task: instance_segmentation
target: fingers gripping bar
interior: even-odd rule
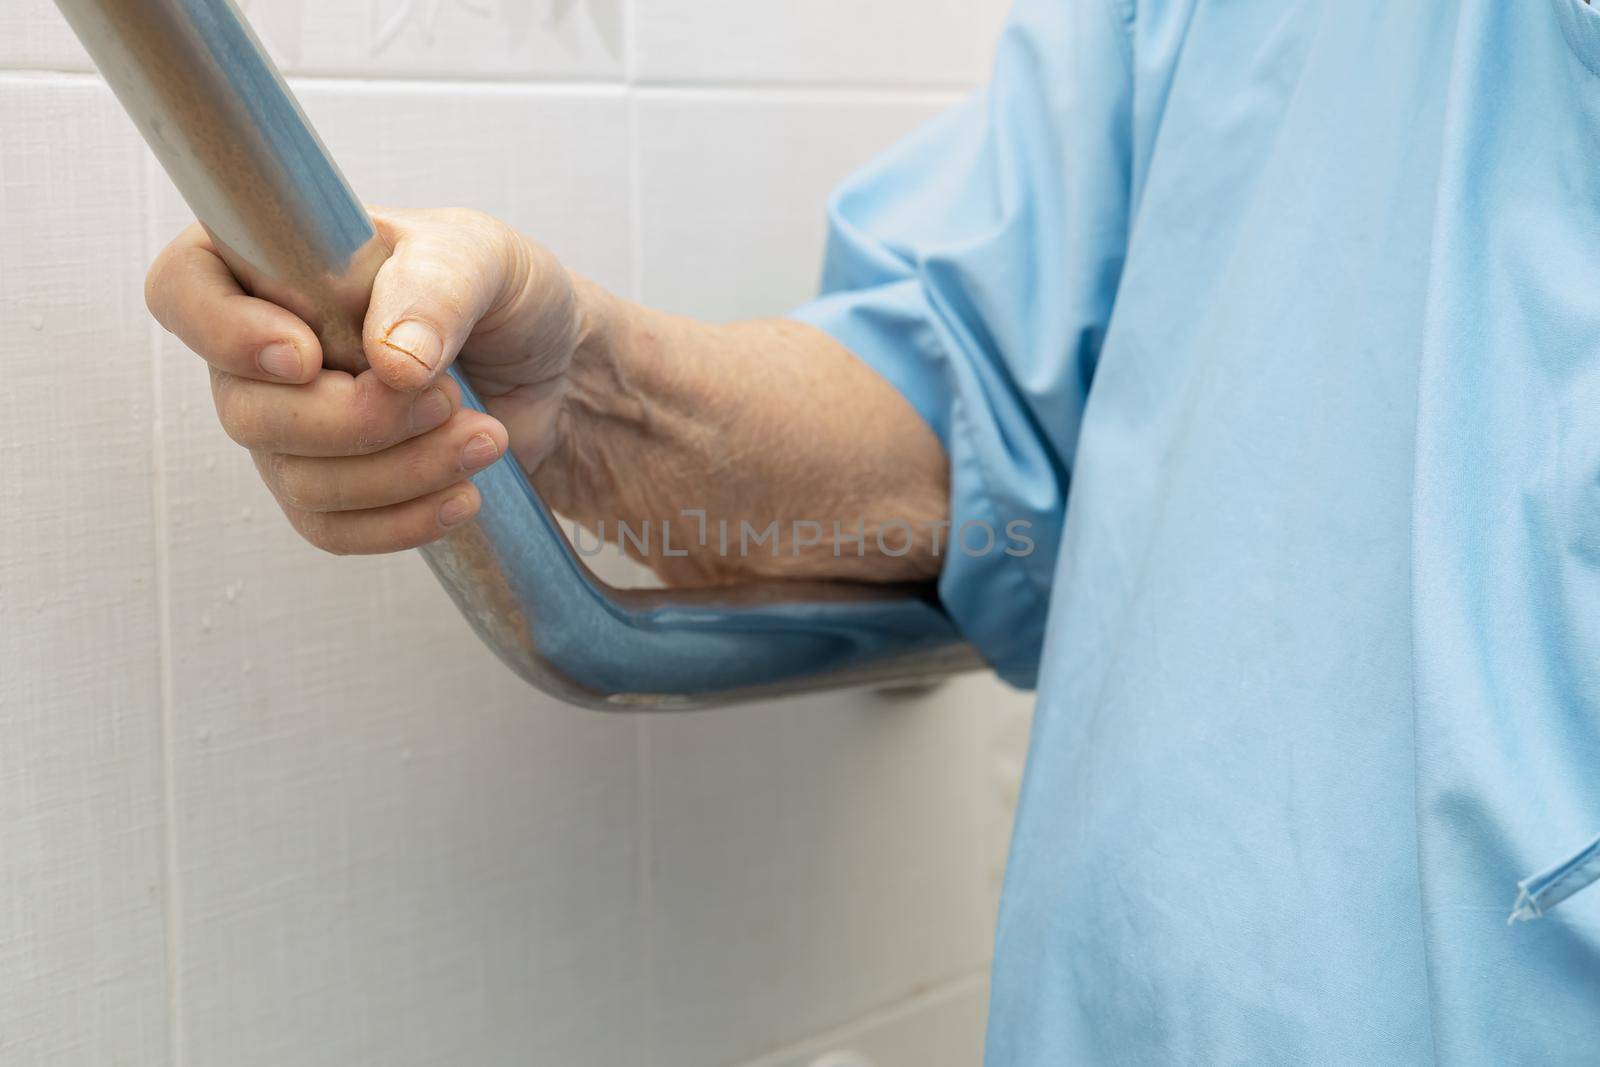
[[[563,701],[597,708],[668,709],[737,701],[850,685],[911,683],[980,664],[926,589],[842,583],[762,583],[716,590],[624,590],[611,587],[591,574],[510,454],[473,478],[483,500],[477,518],[420,551],[477,634],[526,681]],[[318,333],[328,366],[355,372],[365,367],[360,333],[373,277],[390,251],[232,0],[57,0],[58,7],[245,289],[297,313]],[[452,367],[467,405],[483,410],[467,381]]]

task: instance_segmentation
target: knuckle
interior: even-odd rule
[[[319,513],[299,512],[291,516],[291,522],[306,541],[323,552],[337,556],[351,555],[352,548],[340,525],[328,516]]]
[[[438,539],[443,533],[434,519],[434,511],[430,508],[415,508],[407,509],[410,513],[404,522],[396,525],[391,534],[391,544],[387,551],[402,551],[407,549],[420,547]]]
[[[438,476],[441,466],[437,447],[419,447],[406,450],[401,458],[398,473],[402,480],[402,485],[422,491],[429,489]]]
[[[375,387],[378,383],[376,379],[365,377],[359,380],[351,396],[347,425],[352,447],[358,452],[370,452],[384,447],[396,439],[395,414]]]
[[[424,253],[409,266],[410,283],[419,297],[425,300],[425,306],[418,309],[426,319],[429,306],[435,318],[457,319],[466,311],[470,300],[472,285],[472,267],[463,262],[458,252],[439,249]],[[440,328],[448,323],[436,321],[431,324]]]
[[[146,307],[151,316],[165,329],[170,330],[168,308],[168,297],[171,287],[169,279],[173,257],[173,252],[170,246],[156,257],[146,275],[143,294]]]
[[[218,374],[213,377],[213,399],[219,420],[224,430],[233,441],[247,448],[264,447],[267,443],[263,418],[258,408],[249,400],[245,391],[240,389],[237,380],[231,376]]]
[[[308,488],[303,466],[293,457],[281,454],[269,454],[264,465],[264,472],[272,489],[283,505],[300,511],[313,512],[319,510]]]
[[[367,453],[378,450],[390,443],[391,435],[384,419],[373,411],[363,411],[355,416],[352,421],[352,444],[357,453]]]
[[[495,217],[479,209],[459,206],[440,209],[437,221],[448,230],[454,232],[465,230],[485,230],[499,222]]]
[[[288,507],[288,502],[283,495],[283,463],[286,459],[282,453],[271,453],[254,448],[250,452],[250,458],[256,460],[256,474],[261,475],[261,482],[266,484],[281,506]]]
[[[281,510],[292,528],[302,539],[319,548],[317,524],[314,517],[295,509],[284,502],[280,497],[277,501]]]
[[[503,264],[506,252],[515,244],[516,231],[507,223],[498,218],[480,213],[471,226],[471,233],[478,246],[478,254],[488,261],[497,264]]]

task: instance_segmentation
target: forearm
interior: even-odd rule
[[[674,585],[733,583],[759,577],[901,581],[933,578],[947,537],[946,456],[932,431],[894,388],[819,330],[783,320],[712,326],[634,306],[569,273],[538,243],[482,213],[456,210],[381,212],[374,219],[392,252],[374,281],[362,339],[370,374],[326,370],[312,328],[286,310],[244,295],[200,226],[171,243],[152,269],[147,295],[154,314],[208,359],[219,416],[230,436],[247,448],[290,522],[309,541],[336,554],[392,552],[429,544],[471,519],[482,502],[472,477],[510,452],[556,511],[627,547]],[[488,410],[473,410],[445,368],[461,369]]]
[[[584,332],[569,373],[557,449],[535,474],[535,483],[554,508],[609,540],[619,541],[672,584],[719,584],[761,577],[890,581],[927,580],[937,575],[948,516],[947,459],[934,433],[897,390],[822,331],[793,321],[771,320],[714,325],[650,310],[580,282]],[[636,538],[619,536],[621,523],[637,535],[649,521],[648,550],[639,552]]]

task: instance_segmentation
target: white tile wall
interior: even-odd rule
[[[988,680],[964,679],[929,697],[901,702],[867,692],[808,699],[768,708],[733,709],[648,723],[652,758],[646,796],[653,862],[652,950],[656,995],[651,1041],[660,1062],[685,1065],[734,1062],[833,1027],[871,1007],[908,999],[919,989],[981,973],[987,965],[994,899],[988,852],[1005,820],[994,818],[993,780],[981,710],[994,701]]]
[[[817,286],[826,229],[825,211],[818,209],[841,179],[955,99],[954,94],[861,94],[842,114],[836,94],[814,92],[644,90],[635,95],[641,180],[639,234],[640,298],[651,304],[694,316],[721,319],[780,313],[807,298]]]
[[[725,0],[638,0],[635,10],[638,74],[646,81],[705,84],[797,82],[839,85],[937,86],[963,88],[982,79],[1005,6],[992,0]]]
[[[0,363],[18,409],[0,439],[0,1063],[318,1065],[437,1063],[798,1067],[848,1047],[883,1067],[971,1064],[980,1045],[989,933],[1027,715],[1026,702],[974,677],[912,701],[857,693],[654,720],[598,715],[554,705],[515,682],[474,642],[416,557],[334,561],[300,546],[214,420],[198,363],[146,323],[138,292],[144,265],[186,213],[93,77],[82,54],[44,0],[11,0],[0,13],[0,137]],[[363,196],[392,204],[469,204],[504,216],[604,283],[680,310],[713,317],[775,313],[805,298],[814,284],[827,189],[977,76],[1000,3],[939,1],[940,19],[898,0],[795,5],[757,0],[385,0],[252,3],[251,10],[324,136]],[[894,54],[871,54],[893,25]]]
[[[89,71],[93,69],[88,57],[56,10],[51,0],[7,0],[0,8],[0,69],[52,71]]]
[[[235,0],[251,19],[257,33],[281,68],[291,74],[324,74],[392,79],[445,77],[472,80],[620,79],[624,68],[624,0]],[[91,71],[92,64],[49,0],[7,0],[0,12],[0,69]]]
[[[251,0],[243,4],[265,42],[284,69],[297,73],[390,78],[446,77],[464,79],[617,79],[623,74],[623,0],[381,0],[305,3],[276,0]]]
[[[988,985],[983,978],[968,978],[930,989],[904,1003],[877,1009],[845,1026],[762,1056],[744,1067],[888,1067],[923,1064],[978,1064],[982,1061],[983,1030],[988,1004]]]
[[[0,434],[0,1063],[138,1064],[162,1061],[167,1045],[162,766],[161,642],[151,469],[151,343],[138,293],[144,243],[142,150],[104,88],[0,74],[0,353],[9,415]]]

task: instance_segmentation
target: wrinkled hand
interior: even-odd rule
[[[548,252],[507,225],[480,213],[454,209],[376,213],[377,230],[394,252],[376,277],[362,339],[370,369],[355,375],[323,367],[320,344],[310,328],[293,313],[243,292],[198,223],[182,233],[157,257],[146,282],[147,305],[159,322],[208,362],[218,416],[230,438],[252,451],[257,468],[293,526],[311,543],[336,554],[392,552],[427,544],[474,515],[481,501],[468,477],[512,450],[525,469],[533,470],[555,447],[565,375],[583,328],[573,280]],[[463,409],[459,388],[442,371],[458,359],[491,415]]]

